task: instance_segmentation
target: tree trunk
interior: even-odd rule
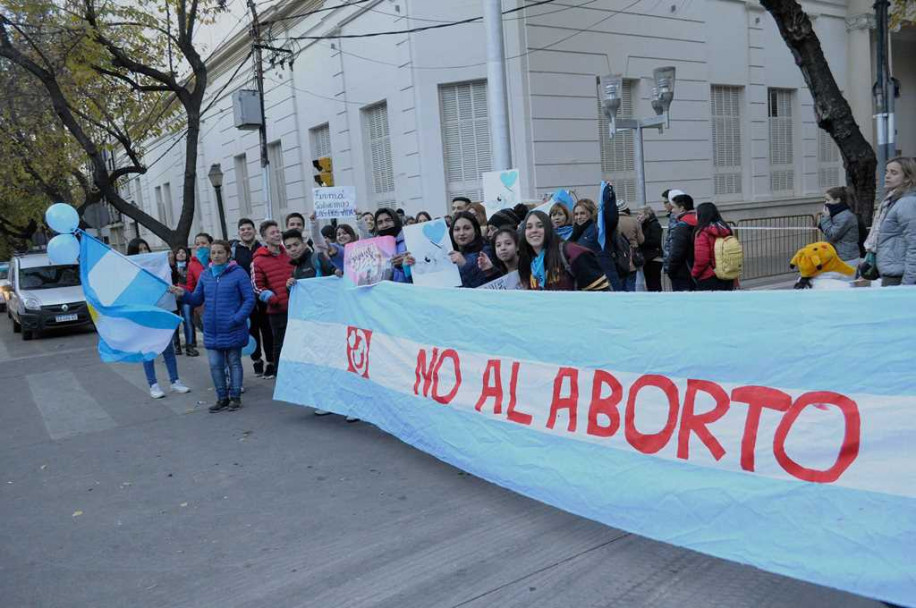
[[[854,190],[857,200],[855,211],[861,214],[867,225],[871,224],[875,204],[877,159],[873,149],[862,133],[853,116],[852,110],[840,90],[826,60],[819,40],[806,13],[796,0],[761,0],[761,4],[775,19],[781,35],[792,53],[814,100],[814,107],[818,126],[828,132],[838,146],[843,159],[848,185]]]

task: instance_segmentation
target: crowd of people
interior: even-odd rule
[[[458,266],[462,287],[474,288],[511,273],[517,273],[521,290],[636,291],[639,274],[647,291],[662,292],[662,272],[668,277],[672,291],[727,291],[736,289],[741,262],[740,245],[714,203],[694,204],[694,198],[679,188],[662,192],[668,228],[666,233],[652,207],[646,206],[633,213],[626,201],[618,200],[612,185],[602,188],[599,203],[583,197],[570,205],[557,201],[547,212],[520,204],[488,215],[484,206],[461,196],[451,200],[451,213],[445,216],[452,245],[450,260]],[[321,227],[316,220],[295,212],[284,218],[283,230],[275,220],[265,220],[257,227],[248,217],[238,220],[238,238],[230,242],[215,240],[205,232],[195,236],[193,250],[181,246],[172,252],[174,288],[184,322],[185,354],[197,356],[194,322],[201,323],[218,401],[209,410],[238,409],[242,387],[241,350],[251,335],[257,344],[251,358],[256,376],[275,377],[286,332],[290,289],[299,280],[343,274],[345,245],[362,239],[388,235],[396,240],[392,281],[412,283],[411,268],[416,262],[406,245],[402,226],[434,220],[425,210],[409,218],[400,210],[385,208],[359,214],[355,226],[343,222]],[[916,284],[916,159],[895,157],[886,166],[886,192],[869,232],[854,212],[854,195],[848,187],[832,188],[825,193],[825,203],[817,224],[830,248],[856,275],[874,280],[880,276],[882,285]],[[183,387],[173,366],[176,354],[182,351],[177,331],[175,346],[164,353],[174,391]],[[151,386],[156,382],[148,366]]]

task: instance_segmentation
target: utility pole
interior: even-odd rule
[[[264,193],[266,209],[266,219],[272,219],[272,200],[270,184],[269,165],[265,111],[264,82],[262,60],[261,32],[256,7],[253,0],[247,0],[252,16],[252,25],[250,33],[253,39],[252,50],[260,106],[261,120],[259,129],[260,141],[260,156],[262,171],[262,189]]]
[[[876,0],[874,6],[876,13],[876,75],[877,81],[872,89],[875,102],[875,110],[878,162],[878,178],[879,192],[883,192],[884,186],[885,165],[889,159],[895,157],[896,151],[894,110],[895,94],[895,84],[889,70],[888,33],[888,11],[890,3],[886,0]]]
[[[483,0],[483,12],[487,49],[487,91],[488,111],[492,152],[492,170],[506,170],[512,167],[506,77],[506,72],[501,0]]]

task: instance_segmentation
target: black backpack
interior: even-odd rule
[[[613,248],[611,255],[614,261],[619,276],[627,276],[631,271],[632,250],[629,240],[616,229],[613,235]]]

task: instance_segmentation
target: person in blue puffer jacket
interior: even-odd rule
[[[206,304],[203,317],[204,345],[208,352],[211,375],[217,395],[217,402],[209,408],[209,412],[217,412],[227,408],[231,411],[240,409],[243,372],[241,360],[241,350],[248,343],[249,335],[247,320],[256,303],[249,275],[238,264],[229,261],[231,245],[224,240],[217,240],[212,243],[210,251],[210,265],[201,274],[195,290],[189,293],[180,287],[174,286],[169,290],[193,307]],[[228,388],[226,374],[227,366],[229,371]]]

